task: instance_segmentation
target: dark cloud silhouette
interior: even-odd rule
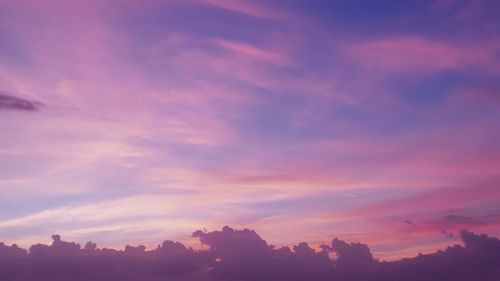
[[[200,241],[210,247],[209,253],[214,259],[210,265],[212,269],[210,273],[219,280],[326,280],[331,270],[331,262],[326,251],[317,252],[310,248],[306,243],[302,243],[294,247],[293,251],[287,247],[277,249],[269,245],[254,231],[246,229],[242,230],[235,230],[226,226],[221,231],[207,232],[198,231],[192,234],[194,237],[198,237]]]
[[[42,103],[27,100],[0,92],[0,110],[4,109],[9,110],[33,111],[35,111],[39,109],[42,105]]]
[[[27,251],[15,245],[10,246],[0,243],[0,281],[57,281],[70,280],[74,281],[93,280],[97,281],[168,280],[200,281],[205,280],[221,281],[226,280],[282,280],[293,281],[297,280],[382,281],[440,281],[444,280],[463,281],[500,281],[500,240],[484,235],[479,235],[466,231],[460,233],[464,246],[456,245],[435,253],[389,262],[375,260],[366,244],[350,243],[335,238],[330,245],[322,245],[319,250],[315,250],[306,243],[300,243],[291,249],[287,247],[277,248],[269,244],[254,231],[246,229],[240,231],[225,226],[222,230],[213,232],[197,231],[192,234],[208,247],[204,250],[196,251],[178,242],[166,241],[153,250],[148,250],[143,246],[126,246],[124,250],[98,248],[95,243],[89,242],[83,247],[76,243],[63,241],[59,235],[52,235],[52,245],[36,244]]]

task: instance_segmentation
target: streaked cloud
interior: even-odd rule
[[[291,18],[290,14],[284,10],[280,10],[269,6],[269,3],[263,2],[259,3],[258,1],[247,1],[247,0],[235,2],[236,1],[218,0],[202,0],[200,1],[223,9],[248,15],[259,18],[275,20],[286,20]]]
[[[0,92],[0,109],[9,110],[30,111],[35,111],[39,109],[43,104],[39,102],[30,101],[25,99],[10,95],[5,94]]]

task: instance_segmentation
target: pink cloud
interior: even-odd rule
[[[491,87],[485,86],[479,87],[471,87],[458,90],[458,95],[468,102],[473,100],[477,100],[485,102],[491,104],[499,106],[500,104],[500,88]]]
[[[369,67],[380,68],[389,71],[397,71],[401,70],[410,71],[424,71],[428,70],[433,71],[458,69],[462,70],[471,67],[483,70],[489,72],[496,72],[500,69],[495,64],[495,52],[500,49],[500,45],[498,41],[492,41],[484,43],[480,45],[455,44],[437,41],[419,37],[407,37],[400,37],[376,39],[366,41],[359,41],[345,46],[345,50],[355,59]]]
[[[250,44],[232,41],[221,39],[217,39],[213,41],[218,45],[227,51],[242,58],[243,58],[255,61],[261,61],[270,63],[278,65],[289,65],[290,61],[287,57],[283,52],[273,51],[268,50],[263,48],[260,48]]]
[[[218,7],[232,11],[245,14],[256,17],[261,18],[275,20],[284,20],[292,18],[288,14],[283,11],[277,10],[268,6],[260,5],[250,1],[244,0],[239,1],[223,0],[200,0],[202,2]]]

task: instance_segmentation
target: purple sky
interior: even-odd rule
[[[118,1],[8,0],[0,2],[0,240],[27,246],[40,241],[50,242],[50,234],[59,233],[70,241],[96,241],[100,246],[121,247],[126,243],[141,243],[151,248],[166,238],[199,245],[190,235],[196,229],[216,230],[225,225],[253,228],[273,245],[290,245],[304,240],[314,246],[331,241],[332,237],[368,243],[375,257],[391,259],[432,251],[460,241],[457,231],[464,229],[500,236],[500,1],[421,0],[409,1],[358,1],[128,0]]]

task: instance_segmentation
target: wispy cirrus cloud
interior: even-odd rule
[[[345,51],[350,54],[368,67],[397,72],[402,70],[411,71],[465,70],[471,68],[489,73],[498,73],[499,69],[496,54],[500,48],[500,43],[496,40],[490,40],[481,44],[459,43],[454,44],[425,38],[416,36],[397,36],[386,38],[377,38],[369,40],[362,40],[345,46]]]
[[[269,7],[267,2],[260,3],[256,1],[246,1],[248,0],[240,1],[216,0],[201,0],[202,3],[206,3],[210,5],[231,11],[248,15],[255,17],[264,19],[279,20],[284,20],[291,19],[291,15],[283,10],[279,10],[273,7]]]

